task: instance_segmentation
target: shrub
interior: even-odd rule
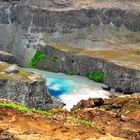
[[[103,83],[104,81],[104,73],[102,72],[94,72],[96,73],[91,73],[87,74],[87,78],[94,81],[99,83]]]

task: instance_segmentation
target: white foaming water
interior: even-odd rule
[[[56,73],[44,71],[39,70],[35,69],[27,69],[25,70],[36,72],[42,74],[46,77],[46,82],[48,89],[48,90],[52,95],[57,97],[61,99],[66,105],[64,108],[65,108],[68,110],[69,110],[81,100],[83,99],[94,98],[108,98],[109,96],[109,92],[102,89],[103,86],[106,86],[103,84],[97,83],[93,81],[86,78],[87,77],[72,75],[68,75],[61,73]]]
[[[89,87],[85,87],[81,88],[78,88],[73,90],[70,94],[66,95],[61,95],[60,97],[63,102],[67,104],[66,105],[64,108],[70,111],[70,109],[74,106],[72,105],[76,105],[80,100],[84,99],[88,100],[86,99],[93,98],[107,98],[109,97],[109,93],[108,92],[101,89],[97,89]]]

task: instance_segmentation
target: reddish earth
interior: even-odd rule
[[[101,140],[140,140],[140,121],[139,97],[133,96],[125,96],[123,97],[116,97],[110,100],[112,103],[113,101],[115,108],[119,104],[118,108],[114,109],[113,107],[108,110],[106,110],[110,108],[105,108],[108,101],[106,101],[102,104],[95,104],[100,105],[93,108],[76,109],[70,112],[60,109],[51,112],[51,115],[43,116],[40,114],[28,112],[23,112],[12,109],[0,107],[0,140],[7,140],[9,137],[9,140],[17,140],[15,139],[22,140],[92,140],[96,139]],[[77,118],[80,120],[84,120],[88,122],[92,122],[96,126],[91,126],[77,122],[72,119],[65,118],[67,116],[71,116],[71,118]],[[127,111],[131,110],[131,115],[130,112],[127,116],[121,115],[125,113],[124,110]],[[121,107],[120,103],[124,104]],[[129,99],[126,102],[126,98]],[[127,104],[127,109],[125,108]],[[97,102],[97,98],[95,101]],[[90,102],[91,104],[91,99]],[[93,106],[93,101],[92,104]]]

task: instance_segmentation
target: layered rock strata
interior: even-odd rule
[[[43,76],[39,75],[40,74],[31,73],[27,72],[22,69],[18,67],[16,67],[16,71],[17,69],[19,70],[15,72],[12,70],[11,72],[7,72],[14,66],[3,62],[0,62],[0,98],[15,101],[25,106],[38,109],[46,110],[54,108],[59,108],[63,107],[64,104],[59,100],[54,97],[51,96],[47,91],[47,90]]]
[[[124,67],[124,66],[120,64],[116,64],[107,60],[103,58],[98,58],[80,54],[80,53],[73,54],[71,49],[66,51],[58,49],[58,48],[50,46],[48,46],[41,49],[39,50],[45,53],[45,58],[36,65],[36,68],[42,69],[50,71],[59,72],[63,72],[69,74],[73,74],[85,76],[89,73],[97,72],[100,71],[104,72],[104,83],[110,87],[115,89],[116,91],[121,92],[129,93],[138,92],[140,91],[140,71],[139,67],[134,68],[130,67]]]
[[[17,1],[1,1],[0,14],[0,49],[10,52],[16,57],[19,65],[29,67],[30,62],[36,53],[37,50],[41,51],[47,55],[47,59],[44,59],[41,63],[37,65],[37,68],[45,69],[57,72],[64,72],[73,74],[84,75],[84,76],[88,73],[99,71],[103,71],[105,76],[104,81],[108,86],[122,92],[140,92],[140,54],[139,56],[140,48],[140,7],[139,2],[127,0],[98,1],[94,0],[87,0],[83,1],[79,0],[68,1],[62,0],[63,1],[52,0],[54,1],[47,0],[35,1],[37,0]],[[70,49],[65,46],[74,47]]]

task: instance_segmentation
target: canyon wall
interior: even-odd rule
[[[125,67],[106,60],[102,58],[91,57],[84,55],[79,55],[65,52],[58,49],[52,46],[42,47],[40,46],[41,49],[38,51],[44,52],[46,56],[45,57],[44,59],[39,62],[36,66],[36,68],[42,69],[50,71],[59,72],[63,72],[67,74],[72,74],[85,76],[89,73],[99,72],[104,72],[104,83],[110,87],[115,89],[116,91],[121,92],[128,93],[139,92],[140,90],[140,71],[135,69]]]
[[[140,72],[139,61],[138,64],[138,69],[128,67],[114,63],[109,60],[98,57],[85,55],[75,54],[75,51],[68,53],[65,51],[61,51],[61,46],[58,50],[54,46],[56,45],[71,46],[77,50],[77,48],[97,50],[102,49],[106,50],[111,49],[121,49],[122,45],[133,48],[133,46],[139,48],[140,44],[140,15],[139,6],[134,3],[130,3],[130,6],[124,3],[117,4],[117,3],[110,6],[106,5],[99,4],[88,7],[76,7],[77,5],[74,6],[74,3],[70,4],[70,8],[68,5],[64,6],[57,6],[50,1],[46,1],[42,0],[38,2],[34,0],[29,0],[25,1],[19,1],[1,2],[0,13],[0,49],[12,53],[17,59],[18,65],[22,66],[27,67],[37,51],[43,52],[47,57],[39,63],[36,67],[42,69],[58,72],[62,72],[81,75],[88,75],[86,74],[99,71],[103,71],[105,76],[104,82],[110,87],[115,89],[119,91],[128,92],[136,92],[140,91]],[[122,48],[126,50],[126,47]]]

